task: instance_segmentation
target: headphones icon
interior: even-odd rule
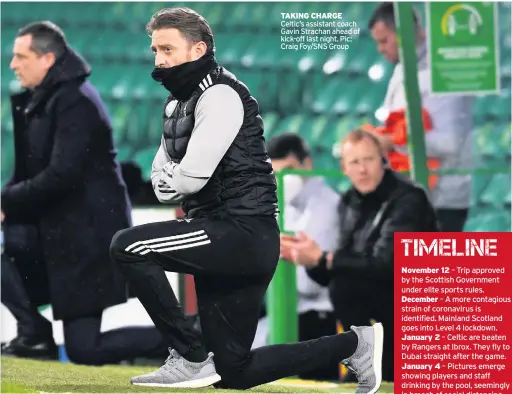
[[[481,15],[474,7],[466,4],[458,4],[449,8],[444,15],[442,19],[442,30],[444,34],[453,37],[459,30],[468,30],[472,36],[476,35],[483,22]],[[468,11],[467,21],[461,22],[462,16],[455,17],[461,14],[461,11]]]

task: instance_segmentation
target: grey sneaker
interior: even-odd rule
[[[213,353],[209,353],[207,359],[200,363],[190,362],[182,357],[177,351],[169,348],[170,355],[166,360],[165,364],[156,371],[143,375],[132,378],[130,382],[134,385],[155,387],[196,388],[200,388],[212,385],[220,381],[221,377],[217,374],[213,360]]]
[[[372,326],[366,327],[361,327],[351,326],[351,330],[356,333],[358,340],[358,345],[356,351],[352,356],[342,361],[343,364],[356,375],[358,382],[356,393],[375,394],[379,388],[382,382],[382,360],[384,333],[383,327],[381,323],[377,323]]]

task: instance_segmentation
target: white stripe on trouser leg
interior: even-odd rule
[[[169,252],[172,250],[186,249],[191,248],[195,248],[196,246],[207,245],[212,243],[213,242],[208,239],[207,240],[184,245],[172,246],[168,248],[156,249],[151,248],[151,250],[144,250],[146,251],[140,253],[141,255],[145,255],[146,253],[153,252],[163,253],[164,252]]]
[[[151,250],[157,250],[162,248],[163,247],[173,246],[183,244],[195,242],[202,240],[208,239],[208,237],[205,233],[204,235],[173,241],[160,243],[158,244],[152,244],[148,246]],[[136,250],[134,250],[134,253],[136,253]]]
[[[208,239],[206,240],[192,243],[188,243],[183,245],[173,246],[164,248],[156,249],[149,247],[149,250],[146,250],[140,253],[140,255],[144,255],[152,251],[160,253],[170,251],[183,249],[190,248],[209,244],[212,242]]]
[[[132,250],[132,253],[138,253],[143,250],[149,249],[154,250],[157,248],[160,248],[165,246],[169,246],[183,244],[197,241],[205,239],[208,239],[208,237],[205,233],[204,235],[193,237],[178,240],[174,241],[166,242],[155,244],[152,243],[148,245],[142,245]]]
[[[144,245],[148,245],[156,243],[174,240],[192,237],[199,235],[204,233],[204,230],[198,230],[200,231],[196,231],[188,233],[177,235],[172,236],[155,238],[146,240],[138,241],[128,246],[125,250],[126,251],[132,251],[130,250],[136,248],[139,246]]]

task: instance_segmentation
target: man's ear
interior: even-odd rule
[[[194,53],[196,57],[196,59],[198,59],[205,55],[207,51],[207,45],[205,42],[201,41],[197,43],[196,43],[194,47]]]
[[[306,157],[303,161],[303,166],[305,169],[312,170],[313,168],[313,163],[311,158],[310,157]]]
[[[339,160],[339,167],[341,171],[345,174],[345,170],[342,157],[340,157]]]
[[[52,52],[50,52],[41,56],[42,60],[44,63],[46,69],[48,70],[55,64],[56,60],[55,54]]]

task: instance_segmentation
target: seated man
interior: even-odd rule
[[[389,332],[393,332],[394,232],[426,232],[437,231],[437,222],[434,209],[425,190],[389,168],[379,139],[369,132],[358,129],[349,133],[341,144],[341,167],[353,185],[342,197],[340,208],[341,225],[340,230],[341,241],[335,249],[324,249],[305,233],[298,236],[282,236],[282,246],[292,249],[291,255],[294,263],[307,267],[309,276],[322,285],[329,285],[336,316],[344,327],[369,324],[371,318],[383,323]],[[383,380],[393,381],[393,336],[389,335],[384,343],[383,364]]]
[[[294,174],[284,176],[284,189],[285,201],[284,216],[285,231],[304,231],[316,241],[324,250],[331,250],[336,247],[338,235],[338,208],[340,196],[325,183],[322,177],[305,177]],[[305,267],[297,266],[298,318],[299,340],[303,341],[336,334],[336,323],[330,298],[328,288],[317,283],[308,276]],[[313,165],[307,144],[301,137],[293,133],[285,133],[272,138],[269,142],[267,147],[274,171],[279,171],[285,169],[296,169],[311,170]],[[328,367],[319,369],[299,375],[302,379],[325,380],[337,380],[339,376],[339,369],[336,362]],[[267,319],[262,317],[258,326],[257,338],[252,347],[258,347],[267,343]],[[290,249],[282,249],[281,254],[283,259],[290,259]],[[282,297],[287,297],[285,292]]]

